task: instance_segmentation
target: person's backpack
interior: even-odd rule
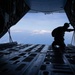
[[[55,37],[57,34],[57,28],[53,30],[51,34],[53,35],[51,36]]]
[[[64,35],[63,36],[64,32],[64,31],[63,27],[58,27],[54,29],[51,34],[52,34],[53,37],[63,37]]]

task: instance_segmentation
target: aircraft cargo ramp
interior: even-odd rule
[[[75,47],[73,46],[71,46],[67,47],[63,55],[63,60],[60,59],[62,58],[58,55],[59,54],[55,55],[53,50],[52,49],[50,45],[38,44],[25,44],[23,45],[21,44],[17,45],[16,45],[9,48],[6,48],[0,49],[0,75],[75,75],[75,49],[74,51]],[[58,51],[57,53],[59,53]]]

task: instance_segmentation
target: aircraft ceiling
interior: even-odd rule
[[[38,11],[48,13],[56,11],[62,11],[64,8],[65,4],[67,0],[25,0],[26,3],[30,8],[31,9],[30,12],[40,12]]]

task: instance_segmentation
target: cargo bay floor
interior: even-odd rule
[[[0,49],[0,75],[75,75],[75,48],[74,46],[70,46],[66,48],[66,50],[63,55],[63,61],[60,60],[62,59],[58,56],[56,56],[55,57],[54,52],[51,47],[50,45],[36,44],[23,44],[25,45],[20,44],[19,45],[11,47],[12,48],[8,48]]]

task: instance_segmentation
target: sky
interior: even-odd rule
[[[53,41],[53,37],[51,35],[52,30],[57,27],[59,26],[63,26],[65,22],[68,22],[69,23],[68,19],[65,13],[53,13],[49,14],[39,13],[27,13],[18,23],[13,26],[12,26],[10,30],[11,30],[11,34],[13,41],[17,41],[18,43],[29,44],[45,44],[50,45]],[[66,44],[70,44],[71,42],[72,37],[73,33],[74,32],[67,33],[69,32],[66,32],[64,38],[65,38],[65,42]],[[7,32],[0,40],[0,43],[9,42],[9,37],[7,36],[9,36]],[[72,28],[71,26],[70,28]]]

